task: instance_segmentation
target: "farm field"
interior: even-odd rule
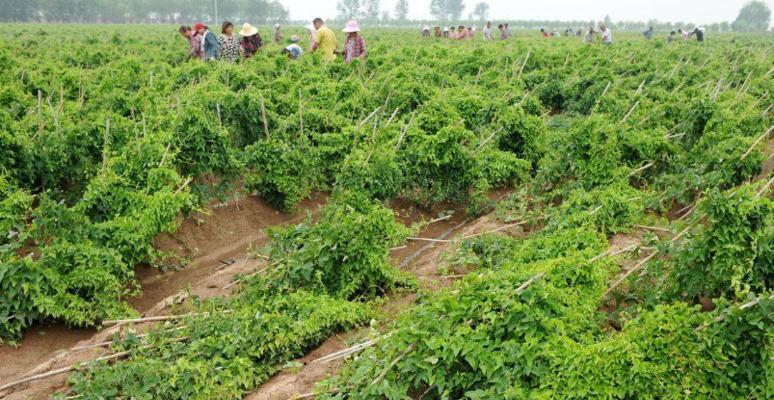
[[[635,398],[768,399],[774,397],[774,156],[772,104],[774,88],[774,41],[770,35],[725,34],[708,37],[707,42],[670,43],[619,33],[613,46],[584,45],[579,38],[542,39],[526,31],[507,41],[443,41],[400,30],[364,30],[369,48],[367,62],[325,64],[313,54],[289,61],[273,43],[245,64],[185,62],[186,45],[172,26],[1,25],[0,82],[0,398],[153,399],[414,399]]]

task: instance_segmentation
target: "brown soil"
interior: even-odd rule
[[[245,398],[247,400],[287,400],[312,392],[316,384],[329,377],[336,374],[344,363],[343,359],[327,363],[311,363],[314,359],[339,351],[366,340],[374,334],[366,328],[330,338],[313,351],[295,362],[301,364],[301,368],[293,368],[280,372]],[[406,247],[392,252],[391,257],[394,265],[404,265],[406,269],[416,275],[422,289],[437,290],[450,284],[454,281],[439,274],[439,268],[444,265],[444,256],[455,247],[455,243],[439,243],[409,242]],[[420,233],[419,237],[442,239],[447,239],[457,235],[467,235],[489,231],[504,225],[492,217],[486,216],[475,221],[466,219],[462,210],[458,210],[450,219],[430,225]],[[390,320],[397,314],[414,306],[416,297],[413,293],[395,293],[382,308],[387,318],[380,325],[382,329],[388,329]],[[398,210],[400,219],[407,223],[415,222],[424,218],[436,216],[437,209],[424,213],[413,208]],[[516,227],[511,230],[504,230],[500,234],[524,235],[520,228]]]
[[[142,297],[132,300],[132,305],[145,316],[170,314],[169,306],[191,296],[204,298],[230,294],[231,289],[223,289],[238,274],[251,273],[266,262],[259,260],[247,259],[244,255],[250,246],[264,246],[267,239],[261,228],[281,224],[297,222],[305,217],[305,212],[292,217],[278,213],[260,200],[250,197],[239,201],[239,211],[233,204],[223,207],[215,208],[210,216],[195,216],[186,220],[175,235],[165,235],[156,239],[156,247],[191,259],[186,268],[161,274],[150,268],[141,268],[137,274],[144,288]],[[19,348],[4,347],[0,349],[0,365],[3,383],[98,357],[107,353],[105,349],[91,349],[73,352],[72,348],[108,341],[115,333],[131,329],[141,333],[153,324],[115,327],[96,332],[91,330],[77,331],[59,327],[50,327],[47,335],[28,333]],[[318,381],[338,371],[341,362],[308,364],[312,360],[350,346],[371,334],[370,329],[366,328],[331,337],[318,348],[299,361],[303,367],[281,372],[247,398],[288,398],[295,394],[309,392]],[[492,219],[485,218],[474,222],[467,220],[462,209],[452,204],[439,204],[429,210],[416,208],[404,202],[397,202],[391,205],[400,220],[408,225],[436,218],[442,213],[452,212],[452,218],[426,226],[418,236],[434,238],[450,238],[455,235],[477,233],[501,226]],[[443,255],[454,243],[430,243],[417,241],[408,243],[406,247],[392,251],[391,258],[395,265],[400,265],[417,276],[422,288],[431,290],[450,285],[452,280],[439,275],[438,269],[443,263]],[[67,375],[63,374],[18,387],[14,392],[0,393],[0,398],[17,399],[46,399],[54,392],[64,390]],[[416,296],[411,293],[400,292],[391,294],[392,298],[382,307],[388,320],[414,303]],[[315,214],[325,196],[320,196],[301,205],[299,209]],[[220,261],[237,261],[231,265],[226,265]],[[513,232],[520,234],[518,227]]]
[[[138,277],[143,287],[143,295],[129,301],[143,316],[164,315],[167,307],[181,298],[196,296],[203,298],[230,294],[230,289],[222,289],[237,275],[254,271],[262,262],[244,258],[248,248],[267,245],[267,238],[262,228],[298,222],[307,216],[306,212],[289,215],[279,213],[259,199],[252,196],[238,200],[239,209],[233,204],[215,208],[209,216],[197,215],[185,220],[175,235],[163,235],[156,239],[156,247],[191,259],[186,268],[165,273],[146,267],[138,268]],[[0,385],[52,369],[95,358],[105,353],[103,349],[69,352],[74,347],[98,343],[110,340],[112,334],[125,328],[112,328],[101,331],[91,330],[73,330],[60,325],[40,325],[27,332],[18,347],[0,346]],[[17,399],[45,399],[53,392],[63,387],[67,375],[61,375],[20,387],[14,393],[0,393],[0,398]],[[299,209],[316,216],[319,207],[327,200],[323,194],[300,204]],[[233,265],[226,265],[220,261],[234,261]],[[131,327],[142,331],[143,326]]]
[[[764,161],[762,165],[762,171],[756,179],[756,180],[760,180],[769,179],[771,175],[774,170],[774,139],[768,141],[767,147],[764,155],[767,157]]]

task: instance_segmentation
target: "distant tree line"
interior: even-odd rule
[[[215,20],[215,0],[4,0],[0,0],[0,22],[64,22],[87,23],[191,23],[195,21],[211,22]],[[287,20],[289,11],[276,0],[217,0],[217,11],[218,19],[228,19],[236,21],[249,21],[255,23],[264,23]]]
[[[213,22],[216,18],[215,7],[217,2],[217,20],[246,21],[258,24],[289,20],[289,11],[277,0],[0,0],[0,22],[66,22],[89,23],[191,23],[195,21]],[[336,7],[338,12],[336,22],[358,19],[370,26],[416,26],[420,24],[463,25],[480,25],[489,18],[490,8],[486,1],[475,2],[466,17],[464,13],[466,8],[465,0],[431,0],[430,11],[435,21],[409,20],[409,1],[399,0],[393,10],[381,9],[381,0],[339,0]],[[734,22],[713,23],[705,26],[706,30],[713,32],[741,31],[745,32],[766,31],[769,27],[771,12],[767,5],[759,0],[752,0],[745,5]],[[584,30],[591,26],[598,26],[599,21],[505,20],[495,19],[495,22],[508,22],[513,29],[578,29]],[[690,29],[697,25],[688,22],[630,21],[612,21],[608,15],[604,21],[619,31],[643,31],[651,25],[657,31],[671,31],[679,28]]]

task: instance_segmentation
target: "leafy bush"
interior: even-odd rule
[[[347,299],[370,298],[391,289],[412,284],[409,276],[395,269],[389,264],[388,249],[402,242],[412,232],[396,221],[392,211],[371,201],[361,193],[342,193],[338,199],[324,208],[318,221],[314,224],[308,222],[282,229],[276,229],[270,232],[273,241],[272,255],[281,261],[277,270],[282,276],[281,281],[292,287],[311,287],[335,297]]]
[[[774,269],[770,262],[774,256],[771,246],[771,228],[774,224],[774,204],[768,199],[758,196],[754,187],[748,185],[734,191],[726,192],[712,191],[701,204],[701,210],[707,214],[708,224],[686,247],[678,251],[671,273],[675,295],[692,299],[702,296],[713,298],[724,296],[741,299],[752,293],[763,293],[774,289]]]

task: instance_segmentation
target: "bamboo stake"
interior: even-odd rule
[[[299,94],[299,107],[300,127],[300,134],[303,138],[304,134],[304,126],[303,109],[302,92],[299,88],[298,96]]]
[[[504,127],[500,127],[499,129],[494,132],[485,140],[478,146],[477,150],[480,150],[484,146],[499,133],[504,129]]]
[[[730,313],[730,307],[725,313],[717,317],[712,321],[708,323],[704,323],[704,324],[696,328],[695,331],[700,331],[705,329],[714,323],[722,322],[727,318]],[[761,295],[755,299],[740,306],[738,310],[744,311],[757,305],[764,299]],[[774,300],[774,294],[768,297],[768,300]]]
[[[159,316],[140,318],[131,319],[113,320],[107,320],[102,322],[102,326],[122,325],[129,324],[137,324],[149,322],[156,322],[174,320],[186,318],[192,316],[196,316],[203,315],[209,313],[203,313],[199,314],[195,313],[186,313],[188,314],[175,315]]]
[[[81,368],[89,362],[96,362],[109,361],[124,357],[132,353],[130,350],[100,357],[96,359],[75,364],[71,366],[65,367],[29,377],[0,386],[0,392],[4,391],[4,390],[18,386],[22,384],[31,382],[77,370]],[[138,348],[142,350],[149,349],[154,347],[157,345],[148,345]],[[189,338],[179,338],[172,341],[173,342],[186,340]]]
[[[370,114],[362,121],[359,123],[357,129],[360,129],[372,118],[382,109],[382,106],[379,106]]]
[[[531,49],[529,49],[527,55],[524,60],[524,61],[521,66],[519,72],[517,76],[517,79],[519,79],[526,65],[526,64],[530,57],[531,53]]]
[[[160,160],[159,167],[161,167],[164,165],[166,158],[171,146],[171,141],[166,147],[165,151],[162,155],[161,162]]]
[[[108,162],[109,157],[108,152],[109,154],[109,148],[110,126],[110,119],[108,116],[106,119],[106,127],[103,136],[103,152],[102,168],[103,172],[106,170]]]
[[[259,98],[260,104],[260,108],[265,137],[267,139],[269,138],[269,134],[268,123],[266,115],[265,103],[263,95],[261,94]]]
[[[39,126],[39,130],[40,132],[43,128],[42,109],[42,94],[41,90],[37,90],[38,100],[37,111]]]
[[[389,333],[384,335],[361,343],[348,348],[327,355],[316,359],[310,362],[311,364],[318,363],[325,363],[337,360],[345,357],[349,355],[363,350],[374,345],[380,341],[387,338],[393,334]]]
[[[260,274],[264,272],[270,268],[271,267],[277,265],[282,261],[280,260],[279,260],[262,269],[247,275],[240,279],[238,279],[230,283],[222,288],[223,290],[228,289],[252,277]]]
[[[481,236],[493,233],[519,226],[523,225],[527,223],[527,221],[522,221],[520,222],[511,224],[500,227],[489,231],[473,234],[468,235],[462,237],[463,240]]]
[[[756,146],[767,136],[774,130],[774,125],[772,125],[761,135],[757,138],[747,151],[742,155],[741,160],[743,160],[750,155]]]
[[[193,179],[194,178],[189,177],[174,193],[176,195],[178,194],[188,186]]]
[[[400,110],[400,108],[396,108],[388,120],[385,126],[389,126],[397,115]]]
[[[635,224],[634,227],[637,228],[655,231],[658,231],[668,233],[674,232],[670,229],[652,226],[639,225]]]
[[[658,254],[659,254],[659,250],[656,250],[647,257],[641,261],[631,269],[625,273],[612,285],[608,289],[604,294],[603,298],[607,297],[610,293],[622,283],[635,271],[639,269]]]
[[[391,362],[374,380],[370,385],[373,386],[380,382],[393,367],[404,357],[412,352],[416,349],[416,344],[412,343],[408,348]]]
[[[396,145],[395,149],[396,153],[399,149],[404,139],[408,129],[413,121],[414,117],[412,114],[412,116],[408,122],[403,128],[400,136]]]
[[[542,272],[532,277],[521,285],[520,287],[515,290],[516,295],[520,295],[530,286],[535,282],[540,279],[544,277],[546,274],[546,272]]]
[[[418,241],[423,241],[437,243],[452,243],[453,241],[454,240],[436,239],[429,238],[415,237],[408,237],[407,240]]]
[[[631,172],[628,176],[629,177],[631,177],[650,168],[654,166],[654,162],[650,162],[644,166],[637,169]]]
[[[622,121],[622,122],[626,122],[632,113],[637,107],[640,103],[639,99],[631,108],[625,116]]]
[[[764,186],[760,189],[756,195],[756,197],[761,197],[768,189],[774,181],[774,178],[772,178],[764,184]]]

